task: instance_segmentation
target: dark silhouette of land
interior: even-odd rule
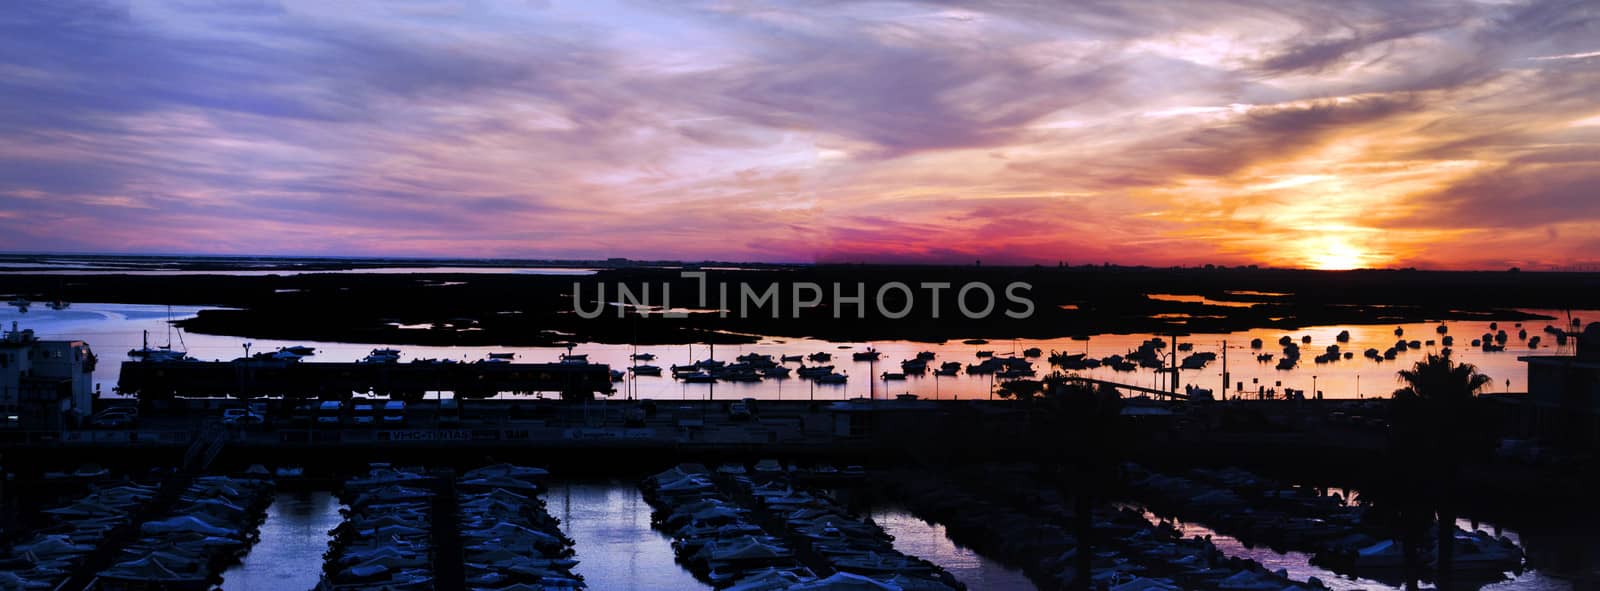
[[[192,332],[250,337],[432,345],[556,345],[566,342],[673,344],[697,342],[748,343],[762,336],[848,341],[1049,338],[1103,334],[1198,333],[1340,324],[1388,324],[1433,320],[1488,319],[1515,321],[1541,320],[1517,309],[1600,309],[1600,273],[1448,272],[1403,270],[1323,271],[1235,268],[870,266],[690,266],[706,273],[710,287],[707,308],[717,308],[718,283],[728,284],[727,318],[705,310],[680,318],[619,313],[611,306],[597,319],[574,314],[574,288],[591,310],[604,283],[606,301],[617,301],[617,285],[627,285],[636,295],[649,285],[648,304],[701,309],[699,279],[681,277],[683,269],[616,261],[564,263],[596,272],[583,276],[495,273],[317,273],[321,271],[443,265],[428,260],[204,259],[143,263],[170,269],[214,271],[219,275],[0,274],[0,295],[37,300],[217,306],[181,324]],[[970,282],[986,283],[995,294],[994,311],[982,318],[967,318],[955,302],[958,288]],[[885,318],[874,301],[880,287],[895,281],[911,287],[911,308],[905,318]],[[791,315],[795,282],[821,284],[821,305]],[[777,299],[740,316],[740,283],[760,292],[776,284]],[[1021,281],[1032,287],[1016,294],[1033,302],[1033,315],[1019,320],[1003,314],[1022,307],[1006,299],[1006,286]],[[905,291],[885,291],[885,307],[892,311],[906,308]],[[831,290],[836,283],[847,298],[861,285],[864,305],[836,301]],[[489,261],[477,266],[529,267],[556,264],[549,261]],[[926,282],[949,283],[935,306]],[[233,270],[298,272],[291,275],[225,275]],[[969,309],[984,308],[982,291],[969,294]],[[1206,301],[1175,301],[1151,295],[1201,296]],[[670,284],[670,303],[661,296]]]

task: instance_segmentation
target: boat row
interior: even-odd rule
[[[684,464],[643,479],[639,488],[653,509],[652,525],[671,536],[678,561],[699,579],[717,587],[749,591],[772,589],[786,589],[803,581],[816,579],[815,573],[801,565],[793,549],[780,538],[770,535],[753,520],[750,510],[742,507],[716,484],[713,473],[698,464]]]
[[[1002,563],[1022,569],[1041,589],[1084,587],[1117,591],[1163,591],[1216,589],[1277,591],[1323,589],[1321,581],[1292,582],[1283,571],[1272,572],[1251,559],[1227,556],[1209,541],[1199,537],[1185,538],[1171,523],[1152,523],[1140,512],[1129,507],[1100,505],[1089,512],[1088,519],[1094,542],[1092,548],[1082,545],[1074,531],[1081,523],[1072,499],[1056,491],[1057,484],[1038,480],[1035,468],[986,466],[957,480],[906,471],[875,482],[882,491],[924,520],[944,525],[952,540]],[[1079,559],[1087,554],[1090,580],[1086,586],[1079,579]]]
[[[966,588],[941,568],[925,560],[904,554],[892,547],[893,538],[871,520],[857,517],[829,498],[813,491],[797,487],[786,471],[774,469],[776,462],[768,460],[758,464],[752,473],[728,477],[741,499],[749,499],[756,518],[805,556],[811,557],[819,571],[853,575],[882,582],[888,588],[921,591],[953,591]]]
[[[1244,542],[1265,544],[1279,550],[1292,550],[1314,555],[1314,561],[1342,574],[1353,574],[1378,578],[1403,566],[1404,556],[1390,529],[1380,525],[1372,507],[1355,502],[1338,492],[1329,493],[1302,486],[1291,486],[1236,468],[1190,470],[1181,475],[1162,474],[1131,464],[1124,468],[1130,479],[1130,490],[1148,505],[1187,520],[1198,522]],[[1513,541],[1481,531],[1466,531],[1457,527],[1454,534],[1454,563],[1456,570],[1495,573],[1521,570],[1524,553]],[[1422,542],[1422,563],[1431,564],[1431,548],[1436,547],[1430,525],[1428,539]]]
[[[733,591],[803,591],[833,589],[864,589],[878,591],[947,591],[965,588],[933,564],[894,551],[889,536],[869,520],[858,519],[819,495],[794,489],[782,464],[765,459],[748,472],[743,465],[725,464],[714,473],[699,464],[684,464],[644,479],[639,486],[654,509],[654,526],[671,535],[680,562],[699,578],[716,587]]]
[[[415,468],[395,468],[385,464],[373,464],[366,474],[346,480],[340,498],[347,506],[344,521],[334,528],[324,566],[324,574],[318,587],[319,591],[374,589],[398,591],[434,589],[436,549],[433,541],[434,509],[438,478]]]
[[[771,356],[752,354],[738,357],[734,364],[712,359],[701,360],[687,365],[671,365],[672,378],[688,383],[711,383],[720,381],[735,382],[757,382],[766,379],[787,379],[792,373],[803,379],[810,379],[819,383],[845,383],[848,378],[845,374],[836,372],[833,365],[804,365],[794,370],[774,362]],[[647,373],[640,373],[637,365],[633,371],[639,375],[660,375],[660,369],[649,365]]]
[[[159,486],[129,482],[92,485],[88,493],[42,511],[43,527],[18,539],[0,561],[0,589],[53,589],[64,584],[85,562],[89,555],[107,543],[113,534],[132,530],[135,517],[158,496]]]
[[[1020,357],[990,357],[979,363],[966,365],[966,372],[970,375],[993,375],[998,378],[1016,378],[1029,377],[1036,374],[1031,361]]]
[[[160,517],[141,523],[137,540],[120,549],[111,566],[98,573],[98,588],[110,590],[159,588],[173,590],[214,588],[226,568],[236,563],[255,542],[268,505],[272,502],[274,485],[267,470],[256,466],[243,477],[209,476],[195,478],[182,492],[173,508]]]
[[[550,515],[540,495],[544,489],[542,481],[549,474],[544,469],[506,464],[497,464],[467,472],[457,479],[461,540],[466,586],[470,589],[498,590],[505,589],[573,590],[586,588],[582,578],[571,571],[578,563],[573,557],[573,542],[560,531],[560,521]]]

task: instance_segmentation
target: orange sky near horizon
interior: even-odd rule
[[[499,0],[318,1],[233,0],[203,6],[161,1],[72,0],[21,5],[0,24],[0,250],[833,262],[1214,264],[1341,269],[1374,267],[1558,269],[1600,263],[1600,13],[1594,2],[1262,2],[1206,0],[1177,3],[713,2],[681,4]]]

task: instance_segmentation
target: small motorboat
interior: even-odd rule
[[[365,357],[360,361],[366,363],[397,363],[401,352],[397,349],[387,348],[374,349]]]
[[[834,366],[830,365],[824,366],[812,366],[802,367],[796,370],[796,374],[802,377],[817,377],[833,373]]]
[[[704,371],[695,371],[678,374],[674,376],[687,383],[713,383],[717,381],[713,375]]]
[[[815,383],[826,384],[842,384],[846,383],[848,378],[845,374],[835,373],[831,373],[815,377]]]
[[[303,467],[290,465],[277,467],[274,471],[275,478],[297,478],[304,475],[304,471]]]

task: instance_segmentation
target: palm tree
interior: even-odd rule
[[[1398,450],[1400,459],[1410,464],[1417,474],[1432,468],[1437,524],[1436,579],[1441,590],[1449,588],[1453,562],[1455,515],[1453,492],[1461,455],[1472,445],[1467,422],[1470,417],[1473,399],[1493,381],[1470,364],[1452,362],[1447,348],[1443,354],[1432,354],[1409,369],[1397,372],[1404,386],[1393,394],[1394,427],[1402,435],[1393,439],[1405,449]]]
[[[1095,501],[1104,494],[1105,483],[1115,477],[1119,464],[1117,453],[1124,447],[1116,440],[1126,432],[1120,427],[1122,403],[1119,391],[1109,387],[1096,388],[1068,383],[1059,376],[1051,376],[1043,380],[1047,394],[1042,398],[1034,399],[1042,412],[1043,423],[1035,426],[1036,432],[1043,435],[1042,449],[1072,468],[1069,474],[1057,474],[1069,478],[1074,492],[1074,534],[1079,544],[1075,552],[1075,575],[1072,589],[1087,589],[1091,586],[1093,545],[1094,537],[1092,512]]]

